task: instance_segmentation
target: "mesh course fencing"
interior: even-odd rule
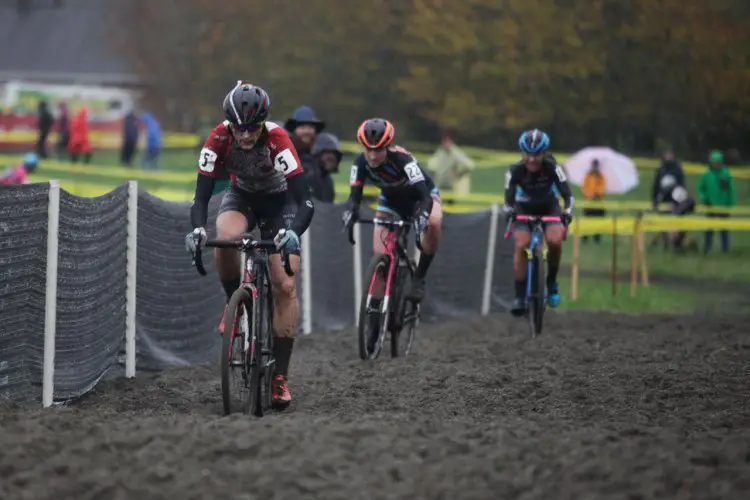
[[[58,262],[54,363],[54,400],[65,401],[90,391],[103,376],[122,373],[127,333],[128,286],[135,287],[135,358],[138,371],[153,371],[175,366],[209,363],[217,361],[221,340],[216,330],[223,311],[224,295],[209,251],[204,254],[207,277],[198,275],[184,247],[184,236],[190,229],[189,204],[168,202],[139,191],[137,202],[137,253],[135,278],[128,276],[128,187],[124,185],[99,198],[79,198],[60,190],[58,245]],[[39,403],[42,388],[45,326],[48,207],[49,185],[36,184],[0,188],[0,399]],[[493,309],[506,309],[512,297],[512,244],[502,238],[503,227],[495,220],[494,253],[491,272],[487,269],[493,215],[487,211],[467,214],[444,214],[442,245],[429,273],[423,311],[424,324],[480,315],[486,286],[491,285],[490,304]],[[344,206],[318,203],[312,224],[303,240],[309,247],[297,278],[303,314],[315,334],[352,328],[356,321],[355,286],[355,252],[359,252],[363,274],[372,256],[373,226],[361,226],[358,244],[353,248],[340,228]],[[215,196],[209,206],[209,238],[213,235],[220,196]],[[363,215],[370,218],[374,213],[365,208]]]
[[[37,184],[26,186],[0,186],[0,399],[10,399],[24,402],[41,400],[44,329],[48,195],[48,184]]]

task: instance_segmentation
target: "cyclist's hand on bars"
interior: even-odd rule
[[[195,253],[197,249],[202,248],[207,240],[207,235],[205,229],[201,227],[202,228],[196,228],[191,232],[186,235],[185,240],[186,250],[191,254]]]
[[[572,220],[573,217],[572,212],[573,210],[571,206],[563,211],[561,215],[561,219],[564,225],[568,226]]]
[[[347,210],[346,210],[342,216],[342,221],[346,229],[348,229],[355,223],[356,223],[359,218],[359,207],[354,207],[354,206]]]
[[[294,230],[280,229],[273,240],[276,245],[277,250],[283,250],[289,254],[295,253],[300,250],[300,239]]]
[[[427,231],[429,218],[429,213],[423,212],[416,215],[415,219],[414,224],[417,234],[422,234]]]
[[[501,210],[507,221],[511,219],[516,215],[516,211],[514,207],[510,206],[511,205],[504,204]]]

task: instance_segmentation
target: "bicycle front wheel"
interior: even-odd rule
[[[363,360],[373,360],[378,357],[382,349],[383,340],[388,326],[388,311],[390,307],[385,296],[376,304],[377,300],[370,296],[370,290],[379,287],[378,282],[384,288],[388,273],[390,261],[389,257],[385,255],[375,255],[369,265],[365,274],[366,278],[360,304],[358,331],[359,357]]]
[[[399,265],[397,275],[397,282],[394,289],[399,291],[394,295],[395,301],[395,306],[393,311],[390,331],[391,337],[391,357],[408,356],[411,351],[419,318],[419,305],[407,297],[414,278],[412,267]]]
[[[257,402],[253,412],[258,418],[272,407],[272,386],[275,373],[275,361],[273,354],[274,335],[272,327],[274,311],[273,306],[273,300],[270,288],[270,278],[265,270],[263,280],[258,280],[258,292],[255,304],[253,328],[253,335],[256,339],[259,352],[258,359],[258,374],[256,387],[251,384],[251,390],[255,391]]]
[[[228,304],[225,320],[225,330],[223,334],[221,364],[221,383],[224,415],[240,412],[248,413],[251,405],[251,395],[249,389],[250,369],[249,358],[251,354],[249,347],[252,304],[252,297],[246,289],[240,288],[233,293]]]
[[[542,331],[544,314],[546,305],[545,289],[546,285],[546,278],[543,254],[540,246],[534,249],[532,257],[532,277],[531,296],[529,302],[529,323],[532,337],[539,335]]]

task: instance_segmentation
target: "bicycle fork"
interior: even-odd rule
[[[532,240],[529,246],[526,250],[527,262],[526,297],[532,297],[532,285],[534,276],[533,273],[533,254],[535,249],[541,244],[540,237],[538,234],[534,233],[532,236]],[[543,256],[543,260],[546,261],[547,257],[547,248],[545,245],[542,250]]]
[[[389,264],[385,282],[385,287],[383,297],[380,303],[380,309],[387,312],[391,294],[392,279],[395,269],[396,259],[391,258]],[[376,272],[372,276],[368,291],[366,306],[368,313],[375,312],[372,307],[372,302],[374,290],[378,279],[378,273]]]

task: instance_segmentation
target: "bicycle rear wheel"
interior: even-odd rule
[[[369,296],[370,286],[374,279],[381,280],[384,285],[387,275],[391,258],[385,255],[375,255],[368,266],[360,305],[358,331],[359,356],[363,360],[374,360],[380,355],[384,338],[388,325],[388,311],[391,307],[387,302],[387,297],[383,297],[375,308],[372,303],[373,298]]]
[[[410,354],[415,336],[419,317],[419,305],[408,298],[408,294],[412,284],[413,278],[413,269],[405,265],[399,265],[397,273],[397,288],[398,292],[395,296],[396,300],[394,302],[396,305],[393,312],[390,332],[391,334],[391,357],[406,356]]]
[[[233,293],[228,304],[225,320],[225,329],[222,342],[221,371],[221,380],[223,407],[225,415],[238,412],[248,413],[251,406],[251,394],[249,388],[249,384],[251,376],[250,363],[251,352],[249,348],[250,332],[250,316],[253,301],[249,292],[245,288],[240,288]]]
[[[532,271],[531,296],[529,302],[528,318],[532,337],[539,335],[542,331],[544,314],[546,305],[545,290],[546,283],[544,261],[542,248],[538,246],[534,249],[532,257]]]

